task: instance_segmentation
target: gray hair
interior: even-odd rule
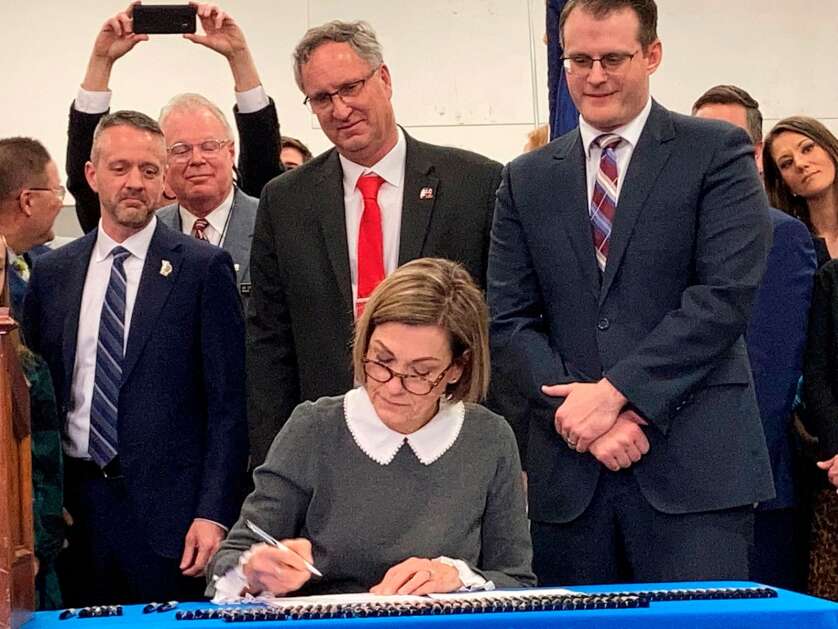
[[[162,108],[159,117],[159,123],[161,127],[165,125],[166,119],[172,114],[177,111],[196,111],[205,110],[210,112],[222,125],[225,131],[226,139],[231,140],[234,138],[231,128],[222,110],[210,100],[203,96],[195,93],[184,93],[175,96]]]
[[[108,128],[120,126],[128,126],[138,130],[147,132],[160,137],[165,150],[165,144],[162,130],[157,122],[145,114],[131,110],[122,110],[106,115],[101,118],[94,131],[91,152],[91,161],[96,163],[98,158],[100,138],[101,134]]]
[[[323,44],[330,42],[349,44],[359,57],[368,63],[371,69],[375,69],[383,64],[383,51],[374,31],[368,23],[364,21],[345,22],[336,20],[308,30],[296,47],[292,56],[294,61],[294,78],[299,88],[303,92],[302,71],[302,66],[307,63],[315,50]]]

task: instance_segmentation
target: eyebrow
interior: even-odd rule
[[[408,364],[413,364],[430,361],[441,362],[437,357],[431,356],[421,357],[408,362]],[[374,341],[373,345],[378,345],[382,349],[395,356],[395,353],[390,350],[383,342],[378,339]]]

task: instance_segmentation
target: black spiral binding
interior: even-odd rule
[[[603,609],[632,609],[649,607],[651,602],[775,598],[778,592],[768,587],[755,588],[726,588],[658,590],[580,595],[556,594],[521,594],[500,593],[496,596],[475,598],[469,597],[401,603],[384,602],[316,604],[310,603],[281,608],[266,606],[245,606],[177,611],[176,620],[221,620],[234,622],[333,619],[480,614],[506,612],[573,611]]]

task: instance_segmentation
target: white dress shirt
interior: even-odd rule
[[[392,273],[398,267],[399,247],[404,189],[404,181],[406,150],[406,141],[402,131],[399,127],[397,144],[378,162],[369,168],[353,162],[341,155],[339,157],[343,172],[343,181],[345,216],[353,299],[353,312],[357,299],[357,271],[358,263],[357,252],[360,224],[364,209],[362,193],[357,188],[357,181],[361,176],[372,173],[379,175],[384,181],[378,193],[378,201],[381,213],[385,275]]]
[[[590,207],[595,182],[599,166],[602,149],[594,143],[595,139],[604,133],[612,133],[622,137],[623,141],[615,150],[618,174],[617,191],[617,198],[614,202],[618,202],[620,192],[633,153],[650,113],[652,102],[650,97],[643,109],[633,120],[611,132],[604,132],[592,126],[580,115],[579,120],[579,129],[586,157],[587,189],[588,207]]]
[[[221,246],[223,239],[226,235],[226,231],[234,198],[234,189],[232,186],[226,199],[219,206],[204,217],[210,223],[204,231],[205,236],[210,243],[217,246]],[[188,210],[181,205],[178,206],[183,234],[192,235],[192,229],[195,222],[198,218]]]
[[[123,350],[127,347],[133,309],[144,263],[157,222],[154,216],[147,226],[121,243],[117,243],[104,232],[100,218],[97,239],[92,250],[83,291],[80,311],[71,389],[71,402],[64,439],[64,452],[69,457],[90,459],[88,451],[91,406],[95,374],[98,336],[101,312],[111,272],[113,258],[110,254],[114,247],[121,246],[130,252],[123,264],[126,276],[126,300]]]

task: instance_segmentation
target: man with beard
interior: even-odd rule
[[[157,123],[138,112],[118,112],[103,118],[96,130],[86,177],[101,201],[100,227],[82,238],[39,259],[24,300],[25,335],[32,348],[47,360],[53,378],[62,421],[66,471],[66,506],[74,521],[69,533],[69,546],[59,571],[67,605],[75,606],[117,602],[134,602],[198,596],[203,587],[199,575],[239,511],[238,495],[247,455],[244,389],[244,329],[230,254],[168,228],[156,219],[153,210],[162,193],[167,158],[163,135]]]

